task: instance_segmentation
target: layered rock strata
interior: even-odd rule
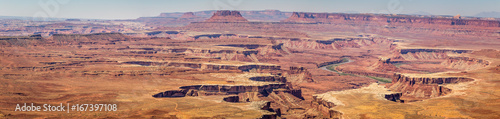
[[[402,97],[406,97],[415,99],[419,100],[434,97],[444,96],[445,95],[451,93],[451,89],[444,86],[442,85],[447,84],[455,84],[457,83],[473,81],[474,80],[470,78],[460,77],[425,77],[409,76],[401,74],[395,74],[392,79],[392,83],[388,85],[388,88],[392,90],[393,91],[402,92]]]
[[[283,22],[289,22],[312,23],[331,23],[354,22],[374,22],[386,24],[408,24],[419,25],[417,24],[424,25],[451,25],[449,26],[456,25],[474,26],[489,27],[500,27],[500,21],[489,20],[471,19],[452,18],[440,17],[420,17],[405,15],[388,15],[366,14],[357,14],[335,13],[314,13],[298,12],[294,12],[289,18],[282,21]]]
[[[223,10],[222,11],[218,11],[213,14],[213,16],[203,22],[248,22],[248,20],[242,17],[239,11],[235,11]]]

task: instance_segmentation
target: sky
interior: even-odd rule
[[[500,0],[0,0],[0,16],[16,16],[39,17],[62,18],[110,19],[134,19],[140,17],[157,16],[161,13],[166,12],[191,12],[207,10],[264,10],[268,9],[286,11],[317,12],[348,12],[373,13],[396,14],[409,14],[419,12],[426,12],[435,15],[453,15],[472,16],[481,12],[492,12],[490,11],[500,12]]]

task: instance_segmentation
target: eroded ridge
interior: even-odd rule
[[[403,98],[409,101],[414,101],[436,97],[443,96],[448,94],[452,92],[452,89],[448,88],[443,85],[448,84],[456,84],[458,83],[474,81],[474,79],[463,77],[449,77],[421,75],[415,75],[395,74],[391,84],[390,83],[387,87],[393,91],[402,92]]]
[[[176,98],[188,96],[200,96],[223,95],[228,95],[221,100],[232,103],[245,103],[253,102],[258,103],[264,100],[265,106],[259,106],[261,110],[266,110],[273,113],[268,114],[264,114],[262,118],[275,118],[280,116],[283,114],[292,114],[297,112],[287,112],[289,111],[297,109],[289,106],[299,106],[295,103],[299,103],[305,99],[302,96],[302,90],[299,88],[293,88],[291,83],[286,81],[286,77],[278,76],[259,76],[255,77],[251,77],[247,80],[262,82],[269,82],[269,84],[259,85],[202,85],[197,85],[185,86],[179,87],[179,90],[171,90],[159,93],[151,96],[158,98]],[[281,110],[285,110],[286,112],[282,112]]]

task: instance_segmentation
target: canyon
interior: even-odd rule
[[[274,10],[256,11],[239,11],[222,10],[179,13],[163,13],[158,16],[126,20],[104,21],[85,21],[72,20],[61,22],[39,22],[37,26],[15,28],[25,32],[0,30],[0,99],[0,117],[11,118],[214,118],[420,118],[500,118],[498,105],[500,65],[499,21],[465,17],[421,16],[406,15],[330,13],[283,12]],[[80,103],[95,103],[118,104],[118,112],[61,113],[37,112],[31,113],[13,111],[11,107],[24,102],[39,104]]]

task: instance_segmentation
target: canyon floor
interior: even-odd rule
[[[53,34],[49,36],[34,35],[28,36],[0,36],[0,118],[267,118],[427,118],[500,118],[500,27],[401,24],[370,22],[315,23],[291,22],[293,15],[285,22],[248,22],[236,11],[218,11],[206,22],[194,22],[178,27],[157,27],[140,36],[123,33]],[[41,111],[31,112],[15,111],[16,105],[25,103],[37,105],[50,104],[117,104],[117,111],[47,112]]]

